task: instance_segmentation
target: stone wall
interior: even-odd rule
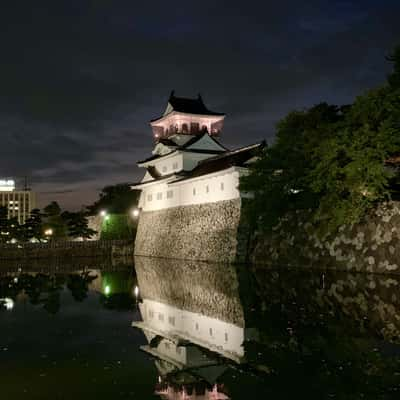
[[[207,260],[215,262],[233,262],[243,257],[243,249],[241,243],[239,227],[241,216],[241,199],[228,200],[215,203],[170,208],[158,211],[142,212],[139,221],[135,245],[135,255],[193,260]]]
[[[102,240],[100,241],[51,241],[47,243],[32,243],[0,244],[0,261],[21,260],[50,260],[56,258],[67,261],[73,258],[84,257],[82,258],[99,257],[107,258],[130,257],[132,260],[133,252],[133,242],[130,240],[117,240],[113,241]]]
[[[400,274],[400,202],[392,202],[383,204],[378,208],[370,213],[361,223],[350,226],[344,226],[340,228],[338,233],[324,238],[318,237],[312,225],[304,214],[298,213],[290,217],[285,224],[277,227],[272,234],[256,237],[255,249],[251,256],[252,263],[274,266],[303,267],[335,269],[342,270]]]

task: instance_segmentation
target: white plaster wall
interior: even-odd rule
[[[175,155],[155,162],[153,163],[154,167],[156,167],[158,171],[161,175],[167,175],[172,173],[173,172],[177,172],[183,169],[183,154],[179,153]],[[177,164],[176,168],[174,168],[174,164]]]
[[[238,326],[213,318],[208,317],[204,315],[182,310],[169,305],[146,299],[144,299],[141,309],[143,319],[150,328],[159,331],[163,332],[167,335],[174,335],[182,337],[215,351],[220,351],[229,352],[239,356],[244,356],[244,350],[242,345],[244,341],[244,329]],[[172,324],[171,317],[175,323]]]
[[[176,184],[167,185],[167,183],[163,183],[151,185],[143,189],[141,195],[139,205],[144,211],[154,211],[174,207],[210,203],[221,201],[236,199],[240,197],[240,193],[238,189],[239,181],[239,172],[233,168],[214,174],[209,175],[196,179]],[[148,200],[150,194],[153,200]]]

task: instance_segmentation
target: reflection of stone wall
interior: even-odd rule
[[[297,214],[288,221],[286,228],[278,227],[273,234],[259,240],[252,255],[252,262],[257,263],[298,267],[304,266],[308,267],[341,269],[372,272],[400,274],[400,202],[392,202],[383,205],[369,216],[361,223],[353,226],[341,228],[338,234],[322,239],[318,238],[309,222],[304,222],[304,218]]]
[[[265,320],[271,319],[268,312],[274,309],[274,303],[286,314],[284,320],[301,320],[300,316],[311,325],[319,316],[324,315],[325,323],[329,325],[334,322],[341,331],[343,335],[348,337],[363,334],[370,338],[375,337],[383,338],[388,341],[400,342],[400,278],[396,276],[360,273],[352,273],[341,271],[314,271],[308,270],[266,269],[259,265],[252,265],[251,270],[254,275],[254,291],[258,294],[260,308],[266,312]],[[328,321],[330,315],[332,321]]]
[[[237,236],[240,217],[240,199],[207,204],[171,208],[152,212],[143,212],[140,217],[135,244],[135,255],[198,260],[208,260],[216,262],[231,262],[236,260],[238,243]]]
[[[244,323],[244,311],[240,301],[238,276],[233,265],[225,264],[210,264],[202,262],[178,261],[157,258],[135,257],[135,267],[139,284],[141,297],[167,304],[171,306],[191,312],[198,313],[243,327]]]

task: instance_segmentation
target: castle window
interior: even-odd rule
[[[228,333],[225,333],[225,341],[228,342]]]
[[[190,132],[193,133],[198,133],[199,131],[199,123],[191,123],[190,126]]]
[[[149,318],[154,318],[154,314],[153,310],[149,310]]]
[[[209,193],[209,185],[206,185],[206,193]]]
[[[162,172],[166,172],[167,171],[167,167],[165,166],[162,167]]]
[[[173,163],[173,168],[174,170],[178,169],[178,163],[176,162]]]
[[[197,322],[195,325],[195,329],[198,331],[199,330],[199,326]]]
[[[164,321],[164,316],[161,312],[158,316],[159,321]]]
[[[188,125],[185,123],[183,123],[182,126],[182,133],[186,133],[185,134],[189,133]]]
[[[220,187],[222,192],[223,190],[224,192],[224,182],[221,182]]]
[[[196,194],[196,188],[193,188],[193,196],[197,195]]]
[[[170,349],[170,343],[166,342],[165,341],[164,345],[166,349]]]
[[[149,202],[152,201],[152,194],[148,194],[147,199]]]
[[[174,326],[175,324],[175,317],[171,317],[171,315],[168,319],[169,324]]]
[[[162,192],[158,192],[157,195],[157,200],[162,200]]]
[[[213,335],[213,331],[212,328],[209,328],[209,333],[211,337]]]
[[[181,347],[176,347],[176,352],[177,354],[181,354]]]
[[[170,190],[168,191],[167,192],[167,198],[172,198],[173,196],[173,192],[174,191]]]

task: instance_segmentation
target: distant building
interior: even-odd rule
[[[36,198],[35,193],[30,190],[16,190],[15,181],[8,179],[9,180],[4,179],[0,181],[0,207],[7,207],[8,211],[8,219],[12,218],[17,217],[20,224],[23,224],[29,218],[31,210],[36,207]]]

